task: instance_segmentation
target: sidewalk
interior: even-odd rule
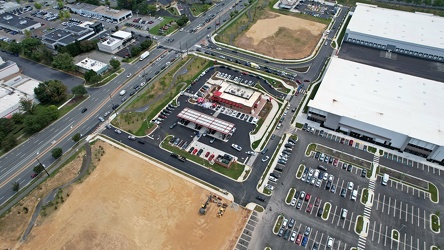
[[[250,142],[252,142],[252,143],[265,137],[270,133],[273,132],[268,129],[270,128],[275,119],[276,115],[278,115],[279,106],[276,100],[272,99],[271,103],[273,107],[272,108],[269,113],[267,117],[264,121],[262,125],[255,135],[250,133]],[[264,142],[263,139],[258,147],[259,148],[261,147]]]

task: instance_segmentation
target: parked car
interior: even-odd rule
[[[271,157],[268,156],[266,156],[260,161],[264,162],[269,161],[267,160]]]
[[[364,168],[361,172],[361,177],[365,178],[367,174],[367,170],[365,169]]]
[[[313,204],[312,203],[308,204],[308,205],[306,209],[306,212],[309,213],[311,213],[313,206]]]
[[[232,144],[231,147],[240,152],[242,150],[242,146],[241,148],[240,146],[236,144]]]
[[[296,238],[296,233],[297,235],[296,231],[293,231],[291,234],[290,241],[295,242]]]

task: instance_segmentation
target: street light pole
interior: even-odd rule
[[[41,166],[42,166],[44,171],[45,171],[48,176],[50,176],[50,175],[47,171],[44,165],[40,162],[38,157],[36,157],[36,159],[40,165]]]

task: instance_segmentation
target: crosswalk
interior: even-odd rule
[[[366,245],[366,241],[367,235],[363,235],[361,234],[359,235],[358,244],[358,249],[363,250],[365,249]],[[365,205],[364,208],[364,218],[370,221],[370,218],[372,210],[372,206]],[[374,193],[376,182],[376,178],[370,178],[368,189],[370,191],[373,193]],[[379,154],[374,154],[373,163],[373,165],[379,166],[379,160],[380,159]]]

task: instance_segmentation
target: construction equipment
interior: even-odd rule
[[[205,202],[199,210],[199,213],[203,215],[207,214],[206,213],[207,208],[209,204],[212,199],[212,195],[211,193],[208,197],[207,201]]]

